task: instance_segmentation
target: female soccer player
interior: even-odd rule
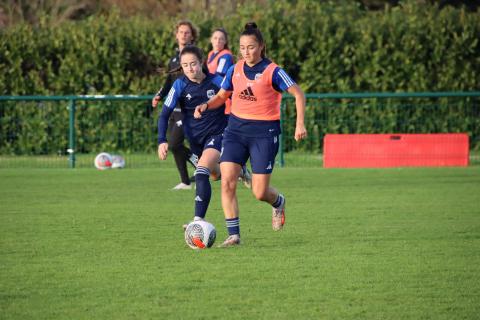
[[[213,31],[210,41],[211,41],[212,49],[208,54],[206,64],[208,69],[211,74],[216,74],[224,77],[227,71],[233,64],[233,56],[231,52],[228,47],[228,35],[224,28],[218,28]],[[231,100],[228,98],[225,102],[225,110],[226,114],[230,114],[231,104]]]
[[[192,46],[187,46],[180,52],[180,63],[184,74],[175,81],[165,100],[163,108],[158,120],[158,155],[161,160],[165,160],[168,152],[168,143],[166,137],[166,133],[168,125],[168,120],[178,103],[184,116],[184,128],[185,134],[190,143],[190,147],[193,153],[198,156],[198,164],[195,173],[196,186],[195,207],[195,220],[203,219],[206,214],[211,197],[211,186],[209,178],[218,179],[220,175],[219,162],[222,138],[222,134],[227,124],[227,118],[222,104],[218,108],[206,111],[201,120],[193,117],[195,107],[213,97],[220,89],[222,77],[206,74],[202,70],[202,53],[199,48]]]
[[[282,229],[285,222],[285,197],[274,188],[270,186],[270,179],[279,145],[281,92],[286,91],[295,97],[297,113],[295,135],[297,141],[306,137],[307,133],[304,125],[305,99],[304,93],[288,74],[265,56],[265,43],[262,35],[255,23],[247,23],[240,37],[240,51],[243,59],[229,69],[223,81],[221,90],[207,102],[197,106],[194,117],[202,118],[204,113],[222,106],[226,99],[232,95],[232,107],[228,125],[224,133],[220,170],[222,177],[222,204],[229,236],[221,246],[226,247],[240,244],[239,210],[236,194],[236,185],[235,181],[242,166],[250,158],[252,169],[252,192],[257,199],[268,203],[273,206],[272,227],[275,231]]]
[[[170,149],[173,153],[176,165],[180,176],[181,182],[174,187],[173,190],[184,190],[192,188],[190,179],[188,174],[187,161],[191,163],[195,168],[197,159],[192,154],[191,150],[184,145],[183,115],[177,108],[171,115],[168,126],[168,131],[170,143]],[[175,80],[182,75],[179,55],[183,48],[188,45],[194,44],[198,36],[198,32],[194,25],[189,20],[182,20],[177,23],[175,27],[175,36],[178,47],[175,51],[175,55],[170,60],[168,64],[167,77],[163,86],[152,100],[152,107],[155,108],[159,102],[167,96]]]
[[[226,31],[222,28],[218,28],[213,31],[210,41],[211,41],[212,49],[208,54],[207,61],[206,61],[208,69],[211,74],[217,74],[223,77],[226,73],[229,68],[233,65],[233,57],[232,52],[228,49],[228,36]]]

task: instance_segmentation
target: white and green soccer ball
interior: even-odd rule
[[[193,249],[203,249],[210,248],[214,244],[216,237],[216,230],[212,223],[202,220],[194,221],[188,224],[185,230],[185,240],[188,246]]]

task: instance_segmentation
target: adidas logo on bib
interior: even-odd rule
[[[244,90],[239,94],[239,98],[245,100],[253,101],[257,101],[257,99],[254,94],[251,88],[252,87],[248,87],[248,88]]]

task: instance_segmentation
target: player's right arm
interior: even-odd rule
[[[163,86],[154,96],[152,99],[151,104],[152,108],[156,108],[159,102],[162,98],[162,96],[161,94],[163,90]]]
[[[208,101],[204,103],[199,105],[195,108],[194,117],[194,118],[198,119],[201,118],[201,114],[207,110],[210,109],[215,109],[223,105],[224,105],[225,101],[230,97],[231,93],[231,91],[227,91],[223,89],[220,89],[219,92]]]
[[[175,108],[177,104],[182,88],[182,80],[176,80],[170,90],[167,96],[163,105],[162,111],[158,119],[158,155],[161,160],[165,160],[167,156],[168,152],[168,144],[166,136],[168,125],[168,121],[171,114]]]
[[[173,58],[169,61],[167,75],[164,85],[159,90],[155,95],[152,100],[152,108],[156,108],[160,100],[164,99],[167,95],[172,87],[174,82],[178,76],[178,69],[179,65],[177,65],[174,61],[175,56],[174,58]]]

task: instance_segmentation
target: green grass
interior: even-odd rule
[[[235,248],[195,251],[187,248],[180,226],[192,217],[193,191],[174,192],[169,190],[177,181],[177,173],[169,166],[153,169],[130,169],[102,172],[91,169],[0,169],[0,319],[455,319],[478,319],[480,310],[480,167],[365,170],[327,170],[319,168],[285,168],[275,170],[272,183],[287,195],[287,225],[282,232],[272,232],[270,222],[271,208],[255,200],[245,188],[239,186],[243,245]],[[214,192],[208,219],[218,227],[217,244],[226,236],[219,199],[219,184],[214,182]]]

